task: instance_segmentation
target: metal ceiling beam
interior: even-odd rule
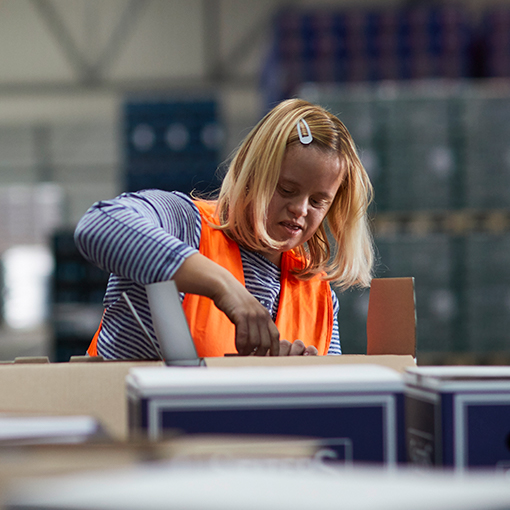
[[[0,83],[0,95],[7,95],[62,94],[70,94],[87,92],[124,93],[131,93],[151,91],[160,91],[164,92],[170,90],[183,91],[211,89],[227,86],[233,89],[250,89],[257,86],[259,79],[258,75],[250,75],[248,76],[230,76],[226,79],[212,79],[180,77],[161,79],[105,80],[100,83],[80,82],[75,83],[62,81],[34,83],[33,81],[27,82],[20,82]]]
[[[253,24],[253,25],[230,51],[225,55],[221,55],[221,43],[220,39],[221,31],[221,21],[220,10],[221,0],[202,0],[204,23],[204,58],[208,77],[214,79],[220,79],[228,82],[230,78],[236,75],[236,71],[238,67],[267,35],[271,29],[271,25],[275,12],[283,8],[293,5],[292,1],[288,0],[284,0],[276,1],[275,4],[268,14]]]
[[[274,5],[270,12],[254,23],[233,48],[226,54],[222,56],[221,39],[221,0],[202,0],[203,32],[204,78],[175,77],[158,80],[143,80],[113,81],[106,79],[108,70],[119,56],[126,41],[149,4],[150,0],[128,0],[110,37],[97,58],[92,61],[87,56],[87,52],[80,48],[59,12],[54,0],[30,0],[39,13],[77,77],[75,84],[63,81],[48,83],[20,82],[0,83],[0,94],[50,93],[56,91],[79,92],[92,89],[96,90],[122,92],[146,88],[160,90],[166,88],[206,88],[222,86],[237,88],[255,87],[258,79],[256,75],[241,76],[238,70],[239,65],[253,50],[266,35],[275,11]],[[287,0],[276,1],[276,9],[292,3]]]
[[[205,75],[206,79],[216,80],[221,79],[223,74],[223,68],[221,58],[221,44],[220,40],[221,34],[220,0],[202,0],[202,10],[203,24],[202,28],[203,34],[203,55]]]
[[[51,0],[31,0],[52,34],[67,60],[76,73],[80,82],[86,84],[97,84],[103,81],[108,67],[120,53],[122,46],[133,31],[144,9],[148,4],[150,0],[130,0],[125,7],[111,35],[98,58],[94,61],[89,61],[86,57],[86,51],[82,51],[75,41],[55,6]]]
[[[148,5],[150,0],[130,0],[125,7],[121,16],[112,34],[104,48],[102,53],[94,64],[94,71],[98,77],[104,77],[107,68],[115,59],[120,54],[122,46],[133,32],[137,22],[139,21],[144,10]]]
[[[94,81],[93,71],[92,67],[82,53],[79,48],[51,0],[31,0],[34,6],[42,17],[63,53],[67,61],[78,75],[80,81],[85,82],[90,82]]]
[[[229,53],[223,60],[223,65],[225,69],[234,69],[252,51],[257,44],[265,38],[272,28],[272,22],[276,12],[281,9],[292,6],[292,2],[288,0],[283,0],[274,3],[277,5],[271,9],[269,14],[263,17],[250,28],[239,42],[233,47]]]

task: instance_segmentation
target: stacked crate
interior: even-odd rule
[[[127,102],[125,106],[125,190],[130,191],[151,188],[157,188],[170,191],[176,190],[188,193],[194,190],[204,192],[213,190],[218,183],[215,173],[217,168],[223,138],[223,134],[218,118],[216,102],[207,100],[182,101],[143,100]]]
[[[371,211],[376,221],[377,264],[376,277],[415,276],[418,324],[417,335],[419,353],[448,352],[494,353],[510,350],[510,233],[510,153],[508,147],[510,128],[510,89],[492,85],[456,85],[435,83],[432,88],[404,84],[380,87],[360,87],[307,85],[300,90],[302,96],[329,109],[343,120],[353,136],[362,157],[367,151],[370,155],[368,169],[375,186],[375,205]],[[349,291],[339,294],[341,305],[339,320],[344,352],[363,352],[368,292]]]
[[[507,86],[491,85],[474,87],[466,97],[465,106],[466,143],[464,152],[466,204],[471,209],[503,212],[510,210],[510,90]],[[509,278],[510,256],[510,233],[503,223],[493,222],[490,229],[473,232],[466,236],[465,306],[466,342],[468,350],[480,352],[508,351],[510,347],[510,282]],[[500,24],[506,23],[503,16]]]
[[[411,79],[436,78],[457,78],[468,77],[471,71],[470,52],[472,33],[472,24],[467,12],[457,5],[449,4],[440,5],[421,5],[405,8],[399,12],[397,27],[399,74],[396,78]]]
[[[52,240],[52,248],[55,264],[52,293],[53,297],[52,325],[54,342],[53,353],[54,361],[68,361],[72,355],[84,355],[100,322],[103,309],[102,302],[108,279],[108,274],[85,260],[76,247],[72,231],[62,230],[55,233]]]
[[[510,208],[510,103],[509,96],[510,90],[507,86],[503,91],[493,87],[475,88],[465,97],[465,133],[466,139],[464,157],[466,184],[466,202],[469,207],[480,209]]]
[[[489,7],[483,15],[479,41],[479,64],[481,68],[481,74],[486,77],[490,77],[501,78],[510,76],[510,8],[506,5],[500,4]]]
[[[380,237],[376,239],[378,261],[376,265],[376,277],[387,278],[392,277],[415,276],[416,309],[418,318],[417,337],[418,352],[450,352],[463,349],[458,345],[457,328],[461,313],[459,299],[455,282],[453,267],[455,263],[455,246],[446,234],[431,234],[423,236],[402,233],[391,237]],[[366,320],[368,308],[369,290],[349,290],[338,294],[340,300],[339,325],[343,353],[364,353],[366,349]]]
[[[338,316],[338,322],[341,346],[343,354],[366,354],[366,321],[368,309],[369,295],[368,289],[351,289],[344,292],[337,292],[340,303],[340,308]]]
[[[444,234],[432,233],[420,236],[407,233],[401,233],[393,238],[381,237],[376,240],[380,258],[379,274],[383,277],[415,276],[415,287],[417,322],[417,352],[443,351],[450,352],[456,350],[456,328],[460,311],[456,286],[454,281],[455,249],[450,237]]]
[[[384,171],[387,184],[385,198],[387,209],[402,211],[429,210],[442,210],[452,208],[456,200],[456,154],[457,138],[461,132],[456,129],[457,120],[450,112],[455,101],[448,92],[444,94],[406,90],[401,88],[398,95],[380,102],[380,117],[384,119],[385,128],[384,159]]]
[[[402,80],[432,78],[461,78],[470,76],[472,66],[471,61],[472,27],[471,21],[463,9],[454,5],[428,6],[423,5],[403,8],[330,10],[307,10],[291,9],[280,12],[275,21],[273,46],[265,68],[263,81],[267,98],[276,101],[293,95],[299,86],[305,82],[325,83],[356,82],[377,82],[387,80]]]
[[[465,350],[475,352],[502,352],[510,350],[510,236],[509,232],[497,234],[484,232],[470,234],[466,241],[466,292],[465,311],[463,319],[466,325]]]

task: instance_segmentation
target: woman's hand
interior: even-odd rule
[[[254,354],[258,356],[270,355],[277,356],[280,350],[279,333],[267,310],[230,272],[201,254],[196,253],[185,260],[174,276],[179,291],[201,295],[211,298],[219,309],[224,312],[229,319],[235,326],[236,334],[235,343],[238,353],[242,355]]]
[[[217,292],[212,297],[216,306],[223,311],[236,327],[236,337],[235,342],[238,353],[242,355],[253,354],[259,356],[270,355],[277,356],[279,352],[279,333],[267,309],[255,298],[249,293],[241,283],[235,280],[226,292]]]
[[[280,340],[280,349],[279,356],[299,356],[318,355],[318,349],[314,346],[310,346],[306,347],[304,343],[300,340],[297,340],[292,343],[287,340]]]

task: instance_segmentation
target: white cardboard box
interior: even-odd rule
[[[409,461],[415,464],[442,466],[463,470],[467,468],[493,468],[505,470],[510,469],[510,367],[484,366],[441,366],[437,367],[412,367],[407,369],[404,377],[406,385],[406,440]]]
[[[130,425],[131,433],[155,440],[164,437],[165,432],[177,430],[190,434],[259,434],[322,438],[337,458],[346,462],[378,462],[392,465],[405,460],[403,390],[403,380],[401,374],[389,368],[375,365],[317,365],[286,367],[278,366],[240,367],[236,368],[170,367],[132,368],[127,378]]]

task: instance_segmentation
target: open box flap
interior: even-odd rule
[[[407,277],[405,278],[374,278],[371,283],[367,321],[367,354],[372,355],[392,354],[416,356],[416,320],[414,278]]]

